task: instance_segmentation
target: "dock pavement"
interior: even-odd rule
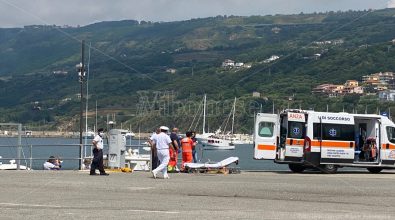
[[[309,173],[295,174],[287,171],[269,172],[242,172],[238,174],[186,174],[182,173],[170,174],[170,179],[153,179],[149,172],[119,173],[110,173],[110,176],[90,176],[87,172],[77,171],[0,171],[0,219],[145,219],[306,219],[395,219],[395,171],[385,171],[379,174],[373,174],[363,171],[349,171],[331,175],[317,173],[313,172]]]

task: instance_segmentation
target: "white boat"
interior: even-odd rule
[[[204,133],[202,134],[196,134],[196,136],[194,136],[198,139],[197,140],[201,142],[206,140],[211,136],[216,134],[212,133]]]
[[[130,168],[134,171],[149,171],[150,169],[150,157],[151,157],[150,153],[148,154],[140,154],[139,149],[128,149],[125,154],[125,161],[130,164]]]
[[[203,134],[198,136],[197,137],[198,141],[200,141],[204,149],[216,150],[214,149],[223,150],[231,150],[235,149],[235,143],[234,143],[232,138],[230,138],[230,134],[221,134],[221,129],[219,129],[213,134],[205,133],[205,114],[206,108],[205,110],[206,102],[206,95],[204,98],[204,104],[203,125]],[[235,111],[236,97],[235,99],[233,107],[233,108],[229,116],[233,115],[232,126],[232,135],[233,133],[234,117]]]
[[[91,131],[85,131],[87,132],[83,132],[83,138],[86,139],[94,139],[95,135],[95,132]]]
[[[140,154],[140,149],[133,149],[129,148],[125,153],[125,166],[130,168],[134,171],[150,171],[150,164],[151,156],[150,147],[145,147],[141,148],[145,151],[149,152],[150,153]],[[93,156],[88,156],[84,158],[87,163],[85,167],[85,169],[90,169],[91,162],[93,158]],[[103,159],[106,160],[108,159],[107,155],[103,155]]]
[[[241,140],[235,139],[237,140],[233,140],[233,143],[236,145],[249,145],[253,144],[253,141],[251,140]]]
[[[234,135],[230,135],[225,139],[230,139],[236,145],[249,145],[253,144],[252,136],[247,134],[232,134]]]
[[[130,131],[128,131],[125,135],[126,138],[131,138],[135,137],[135,133],[134,133]]]
[[[10,160],[9,162],[11,163],[7,164],[3,164],[1,161],[0,164],[0,170],[17,170],[17,165],[15,160]],[[20,165],[20,170],[29,170],[31,169],[23,165]]]
[[[205,140],[201,140],[201,143],[203,147],[203,149],[208,150],[231,150],[235,149],[235,144],[231,141],[233,140],[227,140],[214,135],[209,137]]]

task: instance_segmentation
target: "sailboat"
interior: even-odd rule
[[[214,133],[206,133],[205,130],[205,125],[206,105],[206,95],[204,96],[203,125],[203,131],[202,135],[197,135],[196,137],[201,143],[203,147],[203,149],[208,150],[231,150],[235,149],[235,146],[232,140],[233,139],[228,139],[224,137],[226,136],[221,135],[221,130],[219,129]],[[235,100],[232,111],[234,116],[235,109],[236,97]],[[232,134],[233,132],[233,128],[234,118],[233,116],[232,129]]]
[[[205,130],[206,114],[206,94],[204,95],[203,104],[203,119],[202,134],[196,134],[196,139],[197,137],[198,141],[202,141],[207,140],[208,137],[212,135],[214,135],[214,133],[206,133]]]

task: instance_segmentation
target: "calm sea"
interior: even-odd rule
[[[63,168],[71,170],[78,169],[78,160],[73,160],[71,159],[79,157],[79,139],[71,138],[22,138],[22,144],[23,148],[22,157],[26,158],[26,160],[22,160],[21,165],[29,165],[30,163],[29,159],[31,154],[33,158],[44,158],[39,160],[33,160],[32,165],[33,169],[42,169],[42,165],[49,156],[60,156],[63,160]],[[238,166],[243,170],[288,170],[287,165],[282,165],[276,164],[271,161],[258,161],[253,159],[253,145],[237,145],[235,150],[202,150],[202,146],[198,146],[198,158],[203,162],[211,161],[214,162],[220,161],[228,157],[235,156],[240,157]],[[16,152],[17,138],[6,138],[2,137],[0,140],[0,155],[4,158],[16,158]],[[136,148],[135,145],[139,145],[139,140],[127,140],[127,147]],[[90,155],[90,144],[91,140],[88,140],[87,143],[85,155]],[[140,154],[149,154],[149,152],[145,151],[140,147]],[[8,160],[0,160],[1,162],[8,163]]]

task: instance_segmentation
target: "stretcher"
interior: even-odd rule
[[[192,173],[221,173],[225,174],[232,173],[240,173],[240,169],[237,167],[230,167],[230,165],[234,163],[237,165],[240,158],[236,157],[230,157],[216,163],[209,162],[205,163],[185,163],[184,165],[187,172]]]

